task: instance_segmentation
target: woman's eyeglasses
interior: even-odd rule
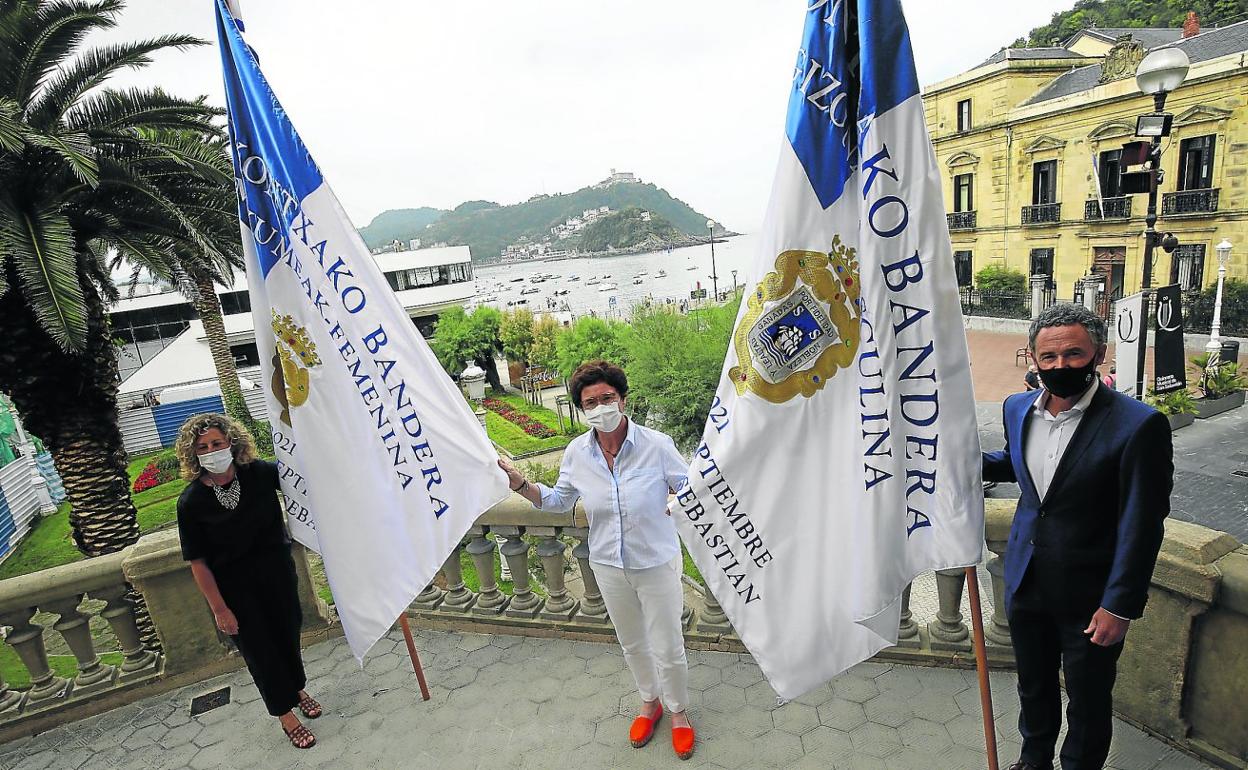
[[[591,410],[600,405],[611,405],[619,402],[620,398],[618,394],[614,393],[608,393],[598,398],[583,398],[581,403],[583,411]]]

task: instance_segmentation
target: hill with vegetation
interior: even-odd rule
[[[1065,41],[1082,29],[1093,27],[1148,28],[1181,28],[1188,11],[1196,12],[1204,28],[1248,19],[1248,0],[1077,0],[1071,10],[1054,14],[1049,24],[1031,30],[1027,37],[1016,40],[1012,45],[1016,47],[1042,47],[1052,45],[1054,40]]]
[[[536,196],[522,203],[505,206],[486,201],[475,201],[462,204],[452,211],[443,213],[428,227],[423,223],[407,232],[387,231],[387,238],[376,244],[368,235],[364,238],[370,246],[382,245],[396,239],[421,238],[425,245],[440,242],[455,245],[469,245],[474,261],[489,261],[497,259],[504,248],[526,235],[531,241],[539,241],[550,234],[550,229],[572,217],[580,217],[583,211],[606,206],[617,213],[632,208],[649,211],[684,237],[705,235],[708,217],[651,183],[618,183],[603,187],[586,187],[571,193]],[[717,227],[716,237],[722,234]]]
[[[412,238],[422,238],[426,226],[435,222],[447,212],[434,208],[423,207],[412,209],[388,210],[378,215],[366,226],[359,229],[360,235],[370,248],[377,248],[389,244],[395,240],[399,240],[405,243]]]
[[[594,252],[659,249],[671,244],[683,242],[691,236],[682,232],[661,216],[652,212],[648,216],[639,207],[629,207],[597,220],[586,226],[576,239],[575,247],[582,252]]]

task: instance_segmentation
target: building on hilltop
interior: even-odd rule
[[[597,189],[605,188],[615,184],[626,183],[641,183],[641,181],[633,172],[617,172],[615,168],[611,168],[609,177],[593,186]]]
[[[1138,291],[1141,283],[1146,195],[1123,196],[1118,175],[1122,144],[1135,140],[1136,116],[1153,111],[1152,100],[1139,92],[1133,74],[1148,50],[1174,45],[1192,60],[1187,80],[1169,97],[1165,108],[1175,116],[1173,133],[1164,148],[1158,229],[1175,233],[1181,245],[1173,254],[1154,251],[1154,285],[1177,283],[1194,292],[1216,281],[1217,265],[1213,246],[1225,238],[1234,244],[1228,276],[1248,279],[1248,21],[1201,32],[1193,14],[1183,29],[1088,29],[1053,47],[1003,49],[974,68],[923,89],[925,115],[942,178],[959,284],[969,287],[976,272],[989,265],[1003,266],[1031,276],[1047,276],[1058,298],[1073,298],[1080,278],[1094,272],[1104,276],[1104,291],[1112,299]]]

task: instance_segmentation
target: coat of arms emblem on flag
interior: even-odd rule
[[[809,397],[823,388],[839,369],[850,365],[858,349],[860,315],[858,266],[853,249],[843,245],[837,235],[828,253],[798,250],[783,251],[775,260],[775,272],[769,272],[747,299],[748,308],[737,327],[733,340],[740,364],[731,368],[729,374],[739,395],[748,390],[772,402],[784,402],[798,394]]]

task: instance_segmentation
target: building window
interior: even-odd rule
[[[1212,188],[1215,136],[1207,135],[1182,140],[1180,147],[1178,191]]]
[[[1055,159],[1036,163],[1033,166],[1033,205],[1051,204],[1057,202],[1056,193],[1057,163]]]
[[[1178,283],[1183,291],[1187,292],[1200,290],[1203,285],[1203,271],[1205,260],[1206,244],[1181,244],[1175,250],[1172,257],[1171,282]]]
[[[1113,150],[1100,153],[1098,168],[1101,198],[1113,198],[1122,196],[1121,185],[1121,150]]]
[[[1038,275],[1053,276],[1053,271],[1054,249],[1050,248],[1037,248],[1030,251],[1030,275],[1034,276]]]
[[[961,287],[971,286],[973,281],[972,264],[972,252],[969,250],[960,250],[954,252],[954,258],[955,272],[958,286]]]
[[[973,175],[968,173],[954,176],[954,213],[969,212],[974,210],[973,193]]]
[[[958,132],[965,132],[971,130],[972,126],[971,103],[971,99],[966,99],[958,102],[957,107],[957,128]]]

